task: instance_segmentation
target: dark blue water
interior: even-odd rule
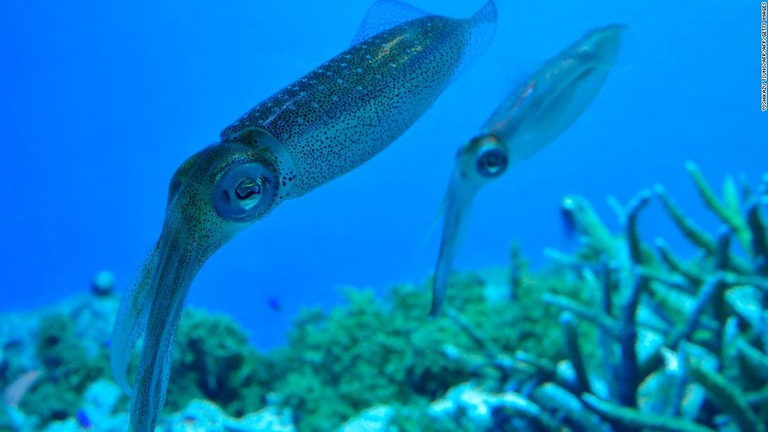
[[[760,4],[754,1],[606,2],[595,1],[533,2],[499,0],[499,29],[492,47],[411,130],[370,163],[304,197],[286,203],[225,246],[205,266],[192,287],[190,304],[231,314],[246,324],[256,343],[266,348],[278,344],[294,313],[303,306],[328,306],[339,302],[339,286],[373,287],[382,293],[393,282],[422,282],[429,276],[436,257],[438,231],[427,237],[438,210],[458,145],[472,136],[514,84],[591,28],[617,22],[629,25],[620,59],[601,94],[575,125],[544,151],[510,170],[504,179],[483,190],[476,201],[470,230],[456,266],[465,270],[507,263],[509,244],[517,239],[535,264],[544,264],[543,247],[567,247],[557,209],[564,194],[576,193],[589,197],[606,219],[614,221],[604,198],[610,194],[625,202],[637,191],[660,182],[708,228],[717,224],[700,203],[683,168],[684,160],[694,160],[717,185],[728,174],[745,173],[755,181],[767,168],[768,114],[760,112]],[[0,7],[0,127],[3,153],[0,159],[0,310],[34,308],[87,289],[91,276],[103,268],[114,271],[123,290],[161,230],[168,180],[181,161],[218,138],[219,131],[255,104],[349,46],[369,1],[132,2],[108,5],[97,2],[1,2]],[[483,0],[422,0],[413,3],[432,12],[465,17],[482,5]],[[688,252],[656,205],[642,217],[646,238],[665,236]],[[277,298],[282,310],[271,307]]]

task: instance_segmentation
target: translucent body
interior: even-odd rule
[[[444,203],[444,219],[443,230],[433,284],[433,298],[430,315],[435,316],[440,312],[446,293],[453,261],[458,248],[458,239],[467,219],[475,195],[485,185],[503,175],[509,165],[532,156],[551,142],[575,121],[597,95],[605,82],[618,53],[623,26],[613,25],[591,31],[548,62],[505,99],[484,125],[480,134],[459,149]]]

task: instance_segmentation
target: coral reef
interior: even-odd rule
[[[12,315],[0,320],[3,354],[0,370],[10,372],[0,382],[0,388],[4,389],[3,405],[0,409],[0,431],[79,431],[85,429],[116,432],[127,430],[127,399],[113,382],[108,362],[108,335],[116,310],[116,299],[100,289],[88,296],[78,297],[55,307],[23,316]],[[176,341],[178,346],[173,360],[175,373],[171,385],[165,430],[183,430],[194,425],[208,431],[293,431],[289,410],[266,406],[266,395],[273,369],[263,356],[249,346],[247,336],[239,326],[227,317],[189,308],[184,314]],[[26,323],[25,327],[13,327],[20,323]]]
[[[49,314],[40,319],[36,354],[43,372],[44,377],[23,398],[20,407],[25,413],[37,418],[44,424],[54,420],[63,420],[76,415],[82,395],[90,383],[107,374],[108,364],[106,353],[102,350],[95,355],[89,354],[85,345],[76,334],[74,324],[65,314]]]
[[[100,296],[95,294],[76,297],[52,308],[24,315],[15,315],[3,320],[0,329],[14,328],[14,331],[4,331],[3,351],[14,355],[4,356],[0,364],[0,370],[8,372],[0,375],[0,388],[5,388],[6,393],[13,389],[17,394],[11,398],[15,400],[14,407],[19,409],[10,417],[16,417],[15,423],[21,423],[34,429],[39,429],[51,422],[76,416],[83,394],[88,386],[99,378],[107,376],[109,368],[106,349],[109,331],[116,306],[116,300],[108,295]],[[29,380],[27,385],[19,386],[25,379]],[[27,379],[31,376],[36,376],[33,381]]]
[[[368,290],[345,289],[346,305],[327,311],[306,308],[297,319],[285,346],[266,354],[249,347],[247,334],[229,317],[196,309],[185,310],[178,330],[167,404],[160,430],[267,431],[497,431],[765,431],[768,420],[768,245],[761,209],[768,201],[768,175],[754,188],[741,179],[727,178],[719,198],[694,163],[685,166],[705,204],[724,226],[715,234],[708,233],[687,215],[661,185],[641,192],[626,205],[611,201],[619,219],[619,232],[611,231],[584,197],[567,196],[562,203],[580,238],[579,248],[569,253],[550,250],[547,268],[533,272],[513,245],[508,269],[453,275],[443,316],[428,319],[429,284],[395,286],[382,300]],[[127,430],[127,399],[111,381],[106,353],[116,305],[113,276],[103,273],[94,280],[91,294],[30,315],[13,314],[0,319],[0,388],[4,388],[0,431]],[[638,222],[643,210],[656,201],[697,252],[690,258],[681,258],[665,240],[643,241]]]
[[[570,196],[565,202],[584,241],[582,249],[574,255],[551,253],[558,265],[582,280],[582,285],[599,294],[597,302],[586,303],[549,293],[545,300],[563,310],[560,320],[567,357],[553,367],[544,359],[528,356],[532,361],[517,357],[532,367],[530,373],[505,385],[540,411],[523,426],[532,430],[573,430],[764,431],[768,422],[768,342],[766,305],[768,301],[766,228],[760,211],[767,199],[768,177],[755,189],[730,177],[724,182],[722,199],[718,198],[693,162],[685,165],[705,203],[724,224],[717,236],[706,233],[680,209],[662,186],[638,194],[626,207],[615,205],[622,222],[622,233],[611,234],[584,199]],[[701,252],[691,261],[683,261],[661,238],[654,241],[654,249],[642,241],[637,224],[640,213],[655,197],[681,231]],[[579,337],[577,330],[589,323],[597,333],[597,351],[587,356],[581,348],[594,345]],[[739,254],[731,244],[735,240],[742,250]]]
[[[504,362],[502,353],[522,349],[546,358],[560,355],[562,349],[555,344],[542,344],[541,341],[552,340],[560,334],[558,328],[539,324],[557,319],[557,309],[543,305],[542,296],[547,291],[577,295],[578,286],[558,283],[553,280],[528,278],[516,288],[514,303],[508,299],[490,301],[492,285],[475,275],[454,277],[446,305],[452,317],[460,317],[461,325],[453,318],[444,317],[432,320],[427,317],[425,307],[429,302],[429,291],[424,287],[405,285],[394,287],[384,302],[378,301],[370,291],[346,290],[348,305],[326,314],[318,310],[304,312],[290,335],[287,347],[275,353],[281,367],[279,379],[272,390],[280,397],[278,403],[288,406],[296,413],[296,422],[300,430],[329,430],[361,411],[377,405],[394,404],[401,406],[425,405],[445,394],[450,388],[470,380],[479,379],[493,388],[505,379],[494,365],[484,361],[489,356]],[[465,331],[471,325],[473,332]]]
[[[238,324],[225,315],[209,313],[198,309],[191,308],[184,311],[177,333],[172,368],[175,374],[169,385],[169,392],[165,411],[169,413],[181,409],[194,399],[206,399],[214,402],[230,415],[241,416],[263,408],[266,404],[266,392],[270,388],[274,365],[248,344],[248,337]]]

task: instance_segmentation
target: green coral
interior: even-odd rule
[[[213,401],[230,415],[239,416],[258,410],[265,405],[265,397],[268,386],[271,368],[265,357],[249,346],[247,335],[237,323],[227,316],[196,309],[188,309],[184,311],[176,337],[172,368],[173,378],[169,384],[168,398],[165,409],[168,413],[177,411],[186,406],[190,400],[197,398]]]
[[[93,355],[76,333],[74,324],[70,318],[63,314],[55,313],[44,316],[40,322],[36,351],[42,370],[41,378],[22,399],[20,407],[25,413],[36,418],[42,425],[54,420],[61,420],[74,416],[82,400],[82,395],[89,384],[100,378],[108,375],[108,361],[105,349]]]
[[[228,317],[193,309],[184,312],[177,335],[173,361],[173,376],[170,382],[165,412],[174,412],[183,408],[193,398],[209,399],[222,407],[229,415],[239,416],[256,411],[265,406],[266,395],[275,372],[269,359],[249,346],[247,336],[240,326]],[[89,384],[100,379],[112,379],[107,348],[104,344],[94,351],[92,342],[78,334],[75,322],[70,315],[58,312],[45,315],[40,319],[36,345],[36,356],[42,371],[41,377],[22,399],[20,409],[42,427],[53,421],[73,417],[82,405],[82,396]],[[127,397],[123,397],[119,407],[127,410]],[[135,355],[131,370],[135,369],[137,357]]]
[[[295,324],[286,347],[274,354],[283,375],[273,387],[283,405],[292,408],[299,430],[326,430],[336,426],[362,410],[378,404],[423,405],[442,396],[451,387],[475,378],[494,386],[500,375],[487,351],[489,347],[498,352],[528,351],[542,357],[557,358],[562,356],[561,344],[540,342],[560,339],[556,308],[542,304],[541,297],[546,291],[565,292],[579,298],[585,298],[577,286],[555,277],[538,279],[525,274],[520,277],[515,300],[492,302],[486,300],[486,283],[475,275],[459,276],[451,281],[446,307],[462,317],[463,326],[446,316],[431,320],[426,313],[430,294],[427,283],[422,288],[406,285],[394,286],[385,301],[378,300],[372,291],[346,290],[347,305],[327,313],[317,310],[304,311]],[[482,334],[482,341],[472,335]],[[459,359],[451,353],[460,353]]]
[[[427,318],[431,284],[394,286],[382,300],[369,290],[345,289],[346,304],[329,311],[305,309],[295,321],[286,346],[265,354],[249,346],[247,334],[229,317],[194,309],[185,310],[177,333],[166,412],[178,411],[194,398],[211,400],[232,416],[241,416],[267,406],[288,408],[299,431],[332,430],[374,407],[386,409],[388,430],[450,432],[476,430],[457,385],[467,383],[480,394],[510,397],[507,405],[488,405],[493,430],[514,430],[520,427],[535,430],[709,430],[724,420],[743,429],[760,430],[766,419],[768,344],[765,306],[768,302],[768,235],[761,213],[768,196],[768,180],[754,192],[727,179],[722,200],[715,196],[696,167],[687,166],[700,194],[728,229],[714,235],[703,230],[681,210],[661,186],[640,193],[624,207],[614,201],[623,228],[618,232],[608,229],[586,199],[570,196],[564,206],[573,216],[583,244],[574,254],[551,253],[556,262],[533,274],[514,246],[505,284],[494,284],[487,273],[452,275],[443,314],[435,319]],[[86,345],[69,315],[50,314],[40,322],[36,353],[44,374],[22,401],[22,410],[37,420],[39,426],[73,415],[81,403],[81,395],[90,381],[109,376],[105,346]],[[686,238],[702,252],[689,260],[679,258],[664,241],[643,242],[638,227],[639,214],[656,198]],[[742,252],[733,250],[731,239],[739,243]],[[655,334],[656,344],[640,338]],[[436,407],[451,407],[435,415]]]
[[[418,380],[408,366],[413,363],[413,343],[409,340],[417,323],[407,323],[392,316],[369,291],[346,291],[349,302],[347,308],[335,310],[328,314],[317,311],[304,311],[289,337],[289,345],[276,353],[286,375],[274,386],[283,404],[293,409],[297,423],[302,430],[329,430],[360,411],[378,403],[397,400],[409,400],[418,397],[418,393],[412,393],[404,383],[410,378],[414,383]]]

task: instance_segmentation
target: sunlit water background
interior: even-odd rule
[[[591,200],[605,219],[616,225],[605,197],[612,194],[624,203],[640,190],[661,182],[707,228],[716,229],[717,221],[704,210],[683,168],[684,160],[696,160],[709,179],[718,185],[725,175],[743,173],[755,182],[766,169],[768,114],[760,112],[760,2],[753,1],[610,2],[606,1],[533,2],[498,0],[499,26],[492,46],[405,135],[369,163],[299,199],[289,201],[226,245],[206,264],[193,285],[188,303],[231,315],[244,324],[259,347],[268,348],[281,343],[292,318],[301,307],[338,305],[340,286],[372,287],[382,294],[392,283],[427,281],[437,256],[438,230],[429,234],[445,189],[457,147],[473,135],[504,96],[529,73],[592,28],[613,23],[628,24],[619,61],[598,98],[570,129],[540,154],[514,168],[478,196],[457,269],[468,270],[507,263],[510,243],[517,240],[535,265],[545,264],[544,247],[572,248],[564,235],[558,207],[563,195],[577,193]],[[90,277],[103,268],[117,274],[119,290],[124,290],[161,229],[169,178],[185,158],[218,139],[218,133],[246,110],[347,47],[370,3],[365,1],[81,2],[2,2],[0,32],[0,128],[3,143],[0,161],[0,311],[38,308],[87,289]],[[641,218],[647,239],[663,235],[684,253],[692,252],[655,205]],[[484,0],[418,0],[412,4],[435,13],[466,17],[482,5]],[[284,310],[274,311],[271,299],[278,299]]]

